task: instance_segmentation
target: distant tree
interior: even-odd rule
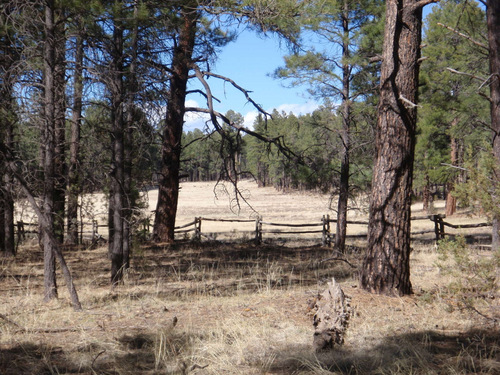
[[[489,135],[483,124],[487,121],[487,102],[476,93],[480,84],[472,76],[486,76],[486,67],[487,51],[459,34],[478,40],[486,33],[485,14],[474,1],[457,5],[456,1],[441,1],[428,16],[423,52],[425,57],[420,69],[421,86],[420,91],[422,108],[419,112],[418,133],[416,149],[416,164],[414,180],[414,190],[423,192],[425,209],[429,207],[430,186],[438,184],[446,186],[446,215],[452,215],[456,208],[456,200],[452,191],[456,182],[464,182],[463,162],[465,150],[471,146],[477,148]],[[458,71],[469,74],[457,74]]]
[[[411,193],[416,131],[418,81],[422,18],[422,7],[436,1],[430,0],[387,0],[386,5],[385,28],[380,83],[381,81],[375,144],[376,149],[371,194],[367,252],[364,259],[360,275],[360,284],[362,288],[375,293],[402,295],[410,294],[412,290],[410,279],[410,219]]]
[[[356,91],[351,88],[352,82],[356,74],[361,72],[363,57],[357,53],[362,51],[359,44],[363,37],[366,38],[368,34],[363,34],[363,30],[379,20],[380,11],[382,5],[381,1],[370,2],[343,0],[318,3],[319,8],[317,16],[307,19],[311,24],[304,25],[306,30],[321,41],[326,43],[327,48],[323,51],[316,52],[308,45],[309,41],[306,37],[304,52],[291,55],[286,58],[286,67],[278,69],[275,74],[281,78],[293,79],[294,84],[308,84],[310,94],[327,102],[341,100],[337,111],[342,121],[342,125],[338,131],[338,135],[341,140],[338,151],[341,162],[338,171],[339,177],[338,181],[337,222],[335,241],[335,246],[338,251],[344,252],[346,235],[348,203],[350,188],[349,180],[352,172],[350,168],[354,127],[357,122],[352,108],[354,103],[360,96],[368,95],[368,91]]]
[[[74,54],[73,87],[73,101],[71,110],[72,114],[70,129],[69,159],[68,170],[67,193],[67,242],[73,244],[78,244],[78,199],[79,195],[82,190],[81,179],[80,157],[81,127],[83,112],[84,46],[84,25],[81,17],[76,15],[75,20]]]

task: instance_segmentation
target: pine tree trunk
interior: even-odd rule
[[[425,213],[429,213],[430,209],[431,196],[430,189],[430,179],[428,174],[426,174],[425,179],[425,183],[423,191],[423,210]]]
[[[341,158],[341,162],[340,185],[337,212],[337,218],[335,244],[336,249],[340,252],[345,253],[345,245],[347,225],[347,216],[349,192],[350,160],[350,141],[351,111],[350,83],[351,75],[351,67],[348,61],[350,56],[349,45],[349,36],[350,32],[349,17],[349,9],[348,2],[344,0],[343,19],[343,36],[342,55],[344,63],[342,68],[343,72],[342,81],[342,128],[341,139],[342,143]]]
[[[14,218],[13,179],[9,170],[2,164],[7,162],[4,157],[0,157],[0,162],[2,173],[0,173],[0,203],[1,207],[0,218],[0,249],[8,256],[15,256]],[[0,91],[2,106],[1,110],[3,115],[0,119],[0,133],[1,141],[5,143],[11,150],[14,145],[13,131],[15,119],[13,108],[12,87],[9,71],[9,67],[5,67],[6,72],[3,78],[4,85]]]
[[[3,198],[3,234],[4,242],[3,240],[5,254],[9,256],[15,256],[16,252],[15,244],[14,223],[14,214],[13,183],[13,179],[10,173],[7,170],[4,175],[3,187],[4,191]],[[10,134],[8,144],[11,148],[13,144],[12,135],[12,127],[10,130]]]
[[[116,286],[123,278],[123,274],[125,262],[123,250],[124,232],[123,228],[124,220],[125,206],[123,190],[124,178],[124,127],[123,108],[124,98],[123,75],[123,28],[116,19],[115,21],[113,35],[113,40],[111,70],[110,74],[111,78],[111,105],[112,109],[111,113],[112,125],[112,158],[113,170],[111,176],[110,211],[112,211],[110,233],[109,238],[112,238],[109,244],[109,252],[111,260],[111,282],[112,286]]]
[[[42,133],[41,152],[43,157],[42,162],[44,176],[43,185],[43,199],[42,212],[48,219],[45,228],[40,227],[40,242],[43,248],[44,256],[44,300],[47,301],[57,297],[57,289],[55,267],[55,253],[53,247],[54,244],[50,241],[50,234],[54,235],[54,206],[55,184],[55,170],[54,159],[56,146],[55,89],[55,75],[56,53],[54,12],[54,0],[48,0],[45,9],[45,29],[44,52],[44,117]]]
[[[185,101],[188,76],[195,39],[196,25],[199,13],[187,6],[181,11],[183,22],[179,36],[177,45],[174,49],[172,64],[172,76],[170,80],[170,88],[162,147],[162,164],[160,174],[159,189],[153,235],[155,240],[161,242],[172,242],[174,238],[175,223],[179,190],[179,175],[181,148],[181,141],[185,109]]]
[[[412,178],[415,142],[417,89],[418,89],[418,60],[420,55],[422,9],[416,4],[423,2],[415,0],[387,0],[386,5],[386,19],[381,74],[381,87],[375,145],[376,151],[373,173],[368,234],[368,247],[363,263],[360,278],[361,287],[371,292],[394,295],[406,295],[412,292],[409,261],[410,253],[410,215]]]
[[[58,28],[55,36],[56,49],[55,53],[56,60],[54,74],[55,125],[55,139],[54,162],[55,183],[54,196],[54,229],[56,237],[62,244],[64,240],[64,225],[66,197],[66,157],[65,153],[66,145],[66,110],[65,89],[66,85],[65,72],[65,66],[66,38],[64,34],[63,28]]]
[[[70,159],[68,175],[68,181],[67,198],[68,202],[67,215],[67,242],[75,245],[79,243],[78,234],[78,199],[80,192],[80,168],[79,164],[80,146],[80,136],[82,112],[83,80],[83,61],[84,49],[83,38],[80,34],[76,36],[74,78],[72,115],[70,137],[71,137],[70,146]]]
[[[125,145],[124,160],[124,179],[123,183],[124,195],[123,245],[123,267],[126,269],[130,268],[131,234],[132,209],[135,203],[132,201],[133,197],[132,190],[132,156],[134,120],[134,104],[137,87],[136,71],[137,65],[138,33],[138,27],[136,21],[132,31],[131,56],[131,62],[128,70],[127,101],[127,114],[125,124],[124,141]],[[138,11],[137,2],[134,2],[134,19],[137,20]]]
[[[487,0],[487,19],[488,31],[489,53],[489,58],[491,78],[490,83],[490,97],[491,127],[495,134],[493,140],[493,154],[497,161],[496,165],[497,169],[494,175],[496,176],[495,185],[497,193],[500,189],[499,187],[500,165],[500,2],[497,0]],[[500,250],[500,214],[497,208],[493,218],[492,239],[492,248],[495,250]],[[499,197],[496,197],[498,203]]]
[[[453,190],[458,177],[453,176],[451,181],[446,184],[446,204],[445,208],[446,208],[445,212],[446,216],[451,216],[455,214],[456,210],[457,202],[455,197],[451,193]],[[458,165],[459,161],[459,149],[458,140],[452,136],[450,144],[451,142],[450,160],[452,165]],[[456,118],[452,121],[451,126],[452,128],[457,126],[458,122],[458,118]]]

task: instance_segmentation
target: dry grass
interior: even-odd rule
[[[108,288],[109,264],[105,248],[66,251],[67,260],[73,270],[84,311],[73,312],[64,285],[60,285],[60,298],[48,304],[42,303],[42,254],[34,245],[21,248],[17,260],[2,259],[0,265],[0,374],[355,374],[496,374],[500,372],[500,346],[499,331],[468,311],[451,310],[440,289],[449,282],[435,267],[436,256],[433,246],[416,244],[412,257],[412,280],[416,294],[401,298],[371,295],[357,288],[356,271],[344,262],[334,261],[320,262],[330,256],[330,249],[297,243],[284,246],[269,244],[258,247],[243,243],[224,244],[180,242],[172,246],[135,245],[131,269],[127,272],[124,284],[113,291]],[[312,349],[312,312],[308,305],[331,277],[335,277],[352,300],[355,312],[344,347],[329,352],[315,353]],[[353,246],[347,258],[358,267],[363,249]],[[194,200],[195,207],[186,216],[203,209],[203,201]],[[316,214],[302,209],[304,216]],[[295,204],[304,202],[293,195]],[[302,198],[314,200],[312,194]]]

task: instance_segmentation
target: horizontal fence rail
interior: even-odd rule
[[[230,233],[228,232],[202,233],[202,222],[250,223],[254,223],[254,230],[247,233],[253,233],[253,237],[256,244],[261,244],[264,235],[269,234],[280,235],[289,234],[287,235],[321,234],[321,241],[324,246],[330,245],[335,237],[335,233],[331,233],[331,223],[337,223],[337,219],[333,219],[328,215],[324,215],[320,222],[310,223],[280,223],[268,221],[264,221],[261,216],[255,219],[224,219],[201,217],[197,217],[192,221],[182,225],[175,227],[175,234],[182,234],[193,233],[193,239],[199,241],[202,237],[214,240],[217,234]],[[445,227],[456,229],[478,228],[491,226],[491,223],[454,224],[444,221],[447,215],[437,214],[436,215],[414,216],[410,217],[412,221],[425,220],[429,220],[434,223],[434,228],[410,232],[412,236],[434,233],[436,242],[446,237]],[[79,222],[80,231],[79,235],[81,242],[85,233],[91,240],[93,244],[105,239],[99,232],[99,228],[107,228],[107,224],[99,224],[97,220],[92,220],[92,222]],[[18,221],[15,227],[17,234],[18,243],[25,239],[27,234],[38,234],[38,223]],[[150,224],[149,219],[142,222],[139,230],[149,236],[150,232]],[[347,220],[347,225],[364,225],[368,226],[368,221],[364,220]],[[367,233],[346,235],[347,238],[366,238]],[[91,226],[91,230],[84,231],[84,226],[87,227]]]

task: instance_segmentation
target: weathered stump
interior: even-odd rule
[[[336,345],[342,345],[344,342],[344,338],[348,325],[351,314],[350,298],[344,295],[343,291],[332,277],[332,282],[328,283],[328,287],[319,297],[316,302],[317,310],[313,318],[313,324],[315,328],[313,344],[316,351],[331,349]]]

